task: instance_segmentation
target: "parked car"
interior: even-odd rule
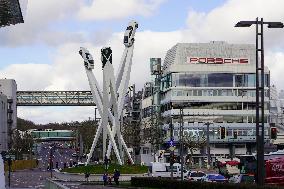
[[[72,153],[72,157],[77,157],[79,155],[76,153]]]
[[[240,175],[235,175],[229,179],[229,182],[232,183],[254,183],[255,181],[254,175],[244,174],[238,174]]]
[[[228,179],[223,176],[224,175],[218,174],[205,174],[207,175],[203,177],[202,180],[202,181],[207,182],[228,182]]]
[[[79,162],[74,166],[77,167],[85,166],[85,163],[81,162]]]
[[[188,173],[188,180],[191,181],[202,181],[202,178],[207,175],[203,172],[201,171],[192,171]]]

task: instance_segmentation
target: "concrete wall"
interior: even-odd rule
[[[1,94],[0,95],[0,152],[5,151],[7,151],[8,147],[8,128],[7,121],[7,97],[5,95]]]
[[[68,187],[61,184],[52,180],[48,179],[46,179],[45,188],[48,189],[70,189]]]

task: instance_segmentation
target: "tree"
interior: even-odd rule
[[[198,135],[195,135],[191,132],[188,132],[184,133],[183,141],[184,145],[190,152],[189,156],[187,158],[191,164],[192,166],[193,160],[192,162],[193,153],[198,150],[204,148],[206,145],[206,137],[204,131],[203,133],[200,137],[198,133]]]
[[[83,146],[85,152],[90,150],[90,149],[92,145],[93,140],[96,133],[96,131],[98,127],[98,123],[96,121],[92,120],[87,120],[89,121],[84,121],[80,123],[77,123],[78,138],[81,134],[82,138]],[[75,132],[74,134],[76,134]]]
[[[140,130],[141,132],[140,126],[140,122],[136,122],[126,121],[128,122],[124,122],[122,128],[122,134],[126,144],[128,147],[132,147],[136,152],[140,149],[141,135]],[[136,154],[138,153],[134,153]]]
[[[13,151],[16,155],[18,160],[23,154],[30,154],[34,143],[33,138],[30,133],[26,132],[23,132],[17,129],[13,131],[12,138],[12,153]]]
[[[36,129],[37,127],[37,126],[34,122],[27,120],[19,118],[17,118],[17,129],[23,131],[25,131],[31,129]]]
[[[152,151],[154,152],[154,157],[155,159],[156,151],[158,151],[163,143],[164,143],[165,139],[165,135],[162,128],[159,117],[157,114],[156,114],[151,117],[151,127],[147,129],[149,131],[146,131],[146,136],[144,137],[148,138],[148,140],[152,147]]]

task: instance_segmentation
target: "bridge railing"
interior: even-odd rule
[[[95,106],[91,92],[92,91],[17,91],[17,106]]]

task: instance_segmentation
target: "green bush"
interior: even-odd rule
[[[283,187],[271,186],[258,187],[257,185],[245,184],[240,184],[220,183],[211,183],[193,182],[187,181],[173,180],[166,178],[159,178],[139,177],[132,177],[131,180],[131,185],[137,187],[149,187],[154,188],[175,189],[283,189]]]

